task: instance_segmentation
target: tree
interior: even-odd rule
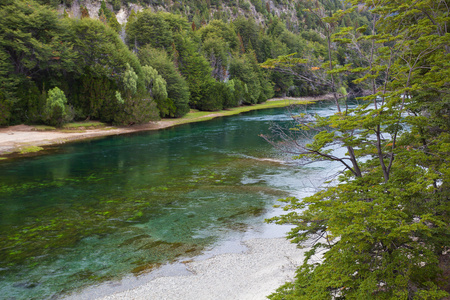
[[[85,18],[80,20],[71,20],[73,48],[80,57],[77,71],[74,75],[75,81],[71,87],[73,95],[73,105],[80,109],[85,118],[98,118],[105,122],[132,123],[144,122],[145,118],[139,116],[139,121],[130,119],[123,114],[124,110],[121,103],[117,101],[116,93],[118,89],[124,97],[126,106],[126,101],[132,102],[134,107],[142,100],[141,104],[147,108],[141,107],[142,111],[148,111],[149,117],[155,114],[150,110],[155,109],[148,99],[150,95],[145,95],[144,76],[141,65],[138,59],[126,46],[115,31],[98,20]],[[120,110],[122,114],[116,114]],[[119,115],[122,120],[118,121]]]
[[[99,18],[106,26],[106,24],[112,28],[117,32],[119,32],[121,28],[121,26],[117,20],[117,19],[114,13],[106,7],[105,1],[101,1],[101,6],[98,13]],[[119,7],[120,9],[120,5],[119,3]]]
[[[166,82],[166,87],[168,96],[166,100],[158,104],[161,108],[161,117],[179,117],[185,115],[189,110],[189,89],[186,81],[178,72],[174,64],[169,58],[166,51],[159,49],[154,49],[148,45],[140,49],[139,54],[140,64],[149,66],[158,71],[158,73]]]
[[[212,70],[207,60],[199,53],[195,43],[186,33],[176,33],[174,36],[174,49],[178,53],[175,63],[177,64],[178,68],[188,83],[190,94],[189,105],[192,107],[197,108],[199,103],[205,101],[206,92],[211,84],[215,81],[212,76]]]
[[[57,87],[56,87],[48,91],[48,97],[45,105],[44,112],[44,117],[43,119],[46,124],[55,126],[60,127],[66,122],[70,121],[69,109],[67,105],[67,100],[65,96],[64,92]]]
[[[316,116],[314,122],[306,115],[296,116],[297,124],[291,132],[316,132],[314,138],[307,144],[300,144],[286,132],[280,132],[295,148],[287,149],[306,162],[324,160],[340,162],[345,169],[334,184],[305,199],[287,198],[285,209],[289,214],[271,219],[275,222],[296,224],[295,228],[289,233],[289,238],[300,244],[310,241],[312,246],[297,274],[295,281],[282,287],[270,299],[326,299],[339,298],[372,299],[440,299],[449,294],[444,291],[446,282],[442,280],[439,259],[444,256],[450,242],[449,227],[449,185],[448,160],[450,136],[448,132],[448,114],[449,108],[448,83],[444,78],[448,77],[449,37],[447,26],[449,9],[446,1],[425,1],[353,2],[354,8],[366,6],[370,8],[374,27],[368,36],[361,35],[367,28],[344,28],[333,38],[351,48],[365,46],[359,49],[364,66],[338,66],[332,59],[331,50],[333,35],[329,35],[328,48],[330,52],[326,79],[333,92],[338,91],[333,75],[351,71],[361,76],[356,82],[371,87],[370,95],[360,99],[361,105],[351,110],[336,99],[336,114],[328,118]],[[329,29],[344,13],[339,11],[332,17],[322,18],[323,24]],[[279,62],[292,69],[295,64],[308,62],[290,57],[281,58]],[[339,156],[334,150],[341,146],[348,151],[345,156]],[[323,253],[322,262],[312,261],[313,255]],[[428,121],[425,116],[433,114],[437,120]],[[313,75],[309,80],[315,80],[318,76]]]
[[[154,13],[149,9],[136,13],[136,18],[127,25],[127,35],[128,45],[137,48],[147,45],[149,45],[154,48],[162,48],[169,52],[171,51],[173,42],[172,32],[170,26],[165,20],[163,15],[159,13]]]
[[[240,36],[243,48],[244,51],[252,50],[248,48],[257,47],[258,45],[258,34],[259,30],[258,26],[252,18],[245,19],[242,15],[233,21],[233,25],[236,32]]]
[[[9,124],[14,104],[18,101],[16,93],[17,86],[20,80],[20,79],[13,75],[13,70],[14,68],[8,58],[9,58],[8,54],[0,47],[0,110],[0,126],[7,125]]]
[[[273,95],[272,85],[266,76],[258,66],[254,53],[248,53],[250,54],[245,54],[240,57],[234,57],[230,64],[230,79],[236,79],[240,81],[244,84],[245,88],[244,104],[254,104],[263,102],[268,99]]]
[[[159,111],[162,116],[169,115],[170,113],[170,108],[166,106],[168,96],[166,80],[162,76],[158,74],[158,71],[150,66],[145,65],[143,68],[144,78],[147,89],[152,97],[154,98],[157,103]]]
[[[37,100],[36,94],[40,94],[39,87],[52,80],[56,81],[62,77],[65,72],[69,72],[74,69],[76,56],[67,40],[67,24],[59,19],[56,12],[45,5],[41,5],[34,1],[13,0],[1,1],[0,8],[0,75],[1,89],[0,101],[2,108],[2,115],[0,123],[6,124],[10,122],[15,123],[27,121],[35,112],[30,112],[30,106],[39,110],[43,109],[41,101],[33,102],[29,100]]]

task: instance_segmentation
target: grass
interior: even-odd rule
[[[78,122],[68,123],[63,126],[63,129],[70,130],[77,130],[88,129],[101,128],[106,126],[106,124],[98,121],[86,121],[82,122]]]
[[[79,130],[89,129],[93,129],[102,128],[106,127],[106,124],[98,121],[84,121],[82,122],[74,122],[63,125],[62,131],[65,132],[83,132]],[[33,128],[37,131],[52,131],[57,129],[56,127],[45,125],[34,125]],[[77,131],[72,131],[72,130],[76,130]]]
[[[81,133],[86,131],[82,129],[63,129],[61,130],[60,131],[60,132],[67,133]]]
[[[44,148],[37,146],[30,146],[22,148],[21,148],[19,153],[21,154],[25,154],[30,153],[38,152],[44,149]]]
[[[290,105],[301,104],[305,104],[312,103],[311,101],[301,100],[276,100],[272,101],[268,101],[260,104],[245,106],[236,107],[224,110],[216,111],[200,111],[193,109],[185,116],[177,119],[163,119],[173,121],[177,124],[181,124],[205,121],[212,119],[218,116],[227,116],[236,115],[245,112],[264,109],[273,108],[286,107]]]
[[[49,131],[56,130],[56,128],[52,126],[44,125],[35,125],[33,126],[34,130],[39,131]]]

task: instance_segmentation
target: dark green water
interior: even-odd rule
[[[41,299],[59,296],[86,286],[132,273],[139,274],[166,262],[182,257],[198,255],[205,248],[236,232],[244,232],[259,225],[278,198],[310,188],[309,183],[323,167],[302,169],[272,161],[284,158],[257,135],[269,132],[270,123],[290,120],[283,109],[270,109],[152,132],[113,137],[61,146],[49,155],[0,163],[0,290],[2,299]],[[315,107],[320,112],[328,110]]]

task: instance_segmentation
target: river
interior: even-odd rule
[[[0,162],[0,289],[5,299],[42,299],[60,296],[103,281],[117,279],[130,274],[140,275],[165,263],[181,258],[197,256],[237,235],[265,237],[281,236],[286,229],[279,230],[264,223],[264,219],[279,213],[273,207],[277,199],[292,195],[300,197],[310,194],[321,184],[321,180],[336,167],[325,163],[299,167],[284,154],[279,152],[257,135],[268,133],[271,123],[287,124],[291,119],[284,109],[269,109],[161,130],[67,144],[54,149],[52,154]],[[313,104],[308,110],[324,115],[333,113],[328,106]]]

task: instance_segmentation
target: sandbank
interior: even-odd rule
[[[288,98],[277,98],[271,99],[264,103],[248,106],[237,107],[217,112],[206,112],[192,111],[182,118],[174,119],[162,119],[162,120],[145,124],[123,127],[107,126],[102,128],[90,129],[85,129],[73,131],[63,130],[55,130],[37,131],[35,126],[21,125],[0,128],[0,157],[3,159],[20,155],[35,155],[34,152],[39,151],[41,147],[52,145],[56,145],[75,141],[115,135],[125,134],[143,131],[157,130],[172,127],[178,125],[209,120],[213,118],[238,114],[244,112],[255,110],[277,107],[285,107],[294,104],[310,103],[314,101],[325,100],[332,98],[331,94],[314,97]]]

